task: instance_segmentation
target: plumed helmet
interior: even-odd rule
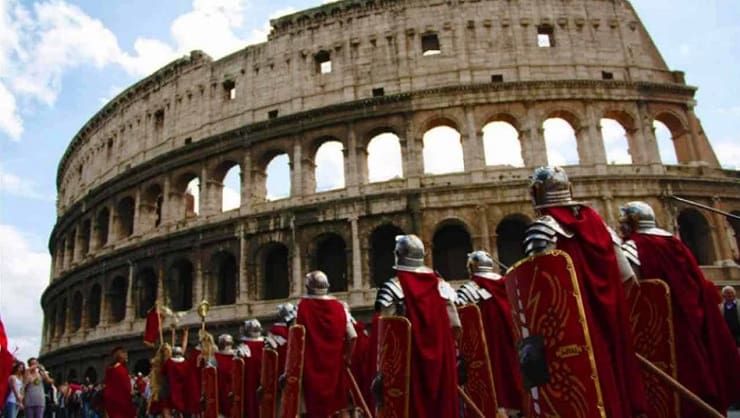
[[[565,171],[561,167],[555,166],[538,167],[530,178],[530,191],[534,209],[562,206],[572,206],[582,204],[572,199],[572,186]]]
[[[394,252],[395,256],[395,264],[394,268],[398,269],[419,268],[424,266],[424,259],[425,255],[424,244],[418,236],[411,234],[407,235],[400,235],[395,237],[396,243]]]
[[[252,338],[260,337],[262,330],[261,324],[258,319],[254,318],[243,322],[245,323],[243,324],[244,328],[244,332],[245,336]]]
[[[470,274],[483,273],[494,273],[494,263],[492,258],[490,254],[484,251],[479,250],[468,254],[467,269]]]
[[[294,320],[296,317],[296,309],[294,305],[290,303],[284,303],[277,306],[278,316],[281,320],[287,324]]]
[[[654,210],[652,208],[649,204],[641,201],[634,201],[626,204],[620,208],[619,223],[630,229],[630,232],[657,228]]]
[[[231,335],[227,334],[223,334],[218,337],[218,344],[219,348],[223,349],[225,347],[229,346],[233,346],[234,342],[233,338]]]
[[[306,287],[310,295],[324,295],[328,294],[330,285],[328,278],[325,273],[319,270],[308,273],[305,277],[306,283]]]

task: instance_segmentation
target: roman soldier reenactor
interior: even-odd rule
[[[409,319],[411,336],[410,361],[410,389],[408,407],[409,417],[426,417],[457,418],[459,408],[457,366],[455,340],[460,336],[460,323],[454,303],[456,296],[453,289],[424,264],[425,251],[422,241],[415,235],[396,236],[395,257],[396,277],[385,282],[378,291],[377,301],[381,314],[379,329],[383,330],[383,318],[401,316]],[[378,394],[386,393],[385,387],[388,377],[379,374],[374,385]],[[391,407],[391,399],[379,399],[375,401],[384,408]],[[384,370],[385,366],[379,363],[378,370]],[[384,344],[381,333],[379,348]],[[386,357],[380,353],[381,361]]]
[[[136,410],[132,400],[132,389],[128,371],[126,367],[126,363],[128,358],[125,349],[119,346],[112,350],[113,364],[106,369],[103,392],[103,404],[107,416],[111,418],[134,418],[136,415]]]
[[[217,364],[218,382],[219,410],[219,414],[227,417],[231,417],[233,376],[234,357],[236,356],[236,351],[234,348],[234,341],[232,336],[228,334],[223,334],[218,337],[218,350],[214,355]]]
[[[265,340],[262,336],[262,328],[260,322],[256,319],[252,319],[244,322],[243,327],[243,334],[240,340],[240,344],[237,348],[237,355],[243,359],[245,364],[244,383],[244,409],[246,417],[257,417],[259,413],[259,401],[257,397],[257,390],[260,384],[261,365],[263,352],[265,345]]]
[[[278,304],[278,320],[269,328],[267,336],[265,340],[270,347],[278,352],[278,370],[282,373],[285,367],[285,363],[288,337],[288,328],[292,325],[296,318],[296,310],[294,305],[290,303]]]
[[[669,232],[657,227],[654,211],[647,203],[637,201],[628,203],[620,208],[620,231],[624,237],[623,249],[638,276],[647,279],[660,279],[666,282],[670,290],[676,346],[678,381],[717,410],[724,411],[735,401],[740,400],[740,356],[734,345],[734,340],[722,322],[722,317],[716,306],[716,287],[706,279],[689,249]],[[681,417],[693,417],[702,415],[702,411],[693,403],[683,400],[681,406]]]

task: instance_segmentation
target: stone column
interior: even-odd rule
[[[528,105],[526,118],[522,125],[519,135],[522,151],[522,156],[526,167],[535,167],[547,165],[548,161],[545,141],[543,136],[544,131],[538,119],[538,115],[532,107]]]
[[[165,294],[164,273],[165,275],[164,268],[164,260],[159,260],[157,268],[157,302],[162,306],[167,306],[167,299]]]
[[[217,197],[221,194],[217,192],[224,186],[221,182],[215,181],[209,178],[208,171],[206,163],[202,163],[199,178],[199,195],[198,216],[208,216],[220,212],[220,202],[216,202]]]
[[[734,265],[732,249],[730,245],[730,241],[732,238],[731,228],[725,216],[718,213],[712,212],[713,223],[717,228],[711,228],[717,231],[713,235],[715,236],[716,259],[718,264],[725,265]],[[715,195],[712,199],[712,207],[719,210],[722,210],[722,203],[720,198]]]
[[[482,250],[492,252],[493,248],[488,222],[487,209],[487,205],[481,205],[477,207],[478,215],[480,219],[480,223],[481,239]]]
[[[241,211],[246,214],[251,210],[252,202],[252,189],[257,186],[254,181],[256,177],[253,174],[251,148],[247,148],[245,152],[243,158],[241,172]],[[262,187],[264,187],[263,183]]]
[[[588,120],[588,126],[580,131],[584,133],[588,136],[579,138],[579,142],[585,140],[586,145],[589,150],[590,159],[589,163],[595,165],[597,173],[602,174],[606,174],[606,165],[608,164],[603,137],[600,127],[600,119],[594,108],[593,103],[586,103],[586,113]]]
[[[662,174],[664,170],[660,156],[656,137],[652,119],[648,110],[646,102],[642,101],[637,101],[637,110],[638,120],[635,121],[637,129],[642,135],[643,140],[641,143],[640,150],[642,154],[640,161],[651,166],[651,171],[655,174]]]
[[[352,273],[353,271],[351,290],[358,290],[362,289],[362,267],[361,250],[358,227],[358,216],[351,216],[349,219],[351,225],[352,243]]]
[[[291,298],[295,298],[301,296],[302,282],[303,278],[301,266],[301,247],[299,242],[295,239],[293,239],[292,264],[292,282],[290,286],[289,294]]]
[[[194,294],[194,305],[199,304],[202,300],[206,298],[204,290],[204,281],[203,268],[202,251],[198,247],[195,252],[194,278],[193,282]]]
[[[134,199],[135,199],[134,205],[133,224],[133,235],[136,236],[140,235],[142,232],[142,225],[139,225],[142,223],[141,204],[141,190],[138,186],[135,191]]]
[[[414,124],[412,118],[406,118],[406,130],[404,138],[401,138],[400,143],[403,161],[403,173],[407,180],[408,188],[418,188],[420,184],[419,177],[423,175],[423,151],[421,145],[424,139],[416,136]]]
[[[100,283],[101,289],[100,297],[99,314],[99,327],[106,327],[110,324],[109,311],[110,296],[107,288],[104,283]]]
[[[302,150],[300,140],[296,139],[293,149],[293,154],[291,157],[290,165],[291,169],[291,197],[298,197],[303,196],[304,192],[303,187],[303,183]]]
[[[179,218],[176,214],[176,209],[174,206],[181,201],[180,195],[176,197],[177,193],[173,191],[170,176],[168,175],[164,177],[162,196],[163,195],[161,212],[162,210],[162,218],[161,225],[171,223]]]
[[[248,282],[247,259],[247,251],[248,247],[245,235],[245,227],[243,223],[241,223],[238,229],[238,233],[240,245],[239,262],[239,273],[238,292],[237,303],[246,303],[248,299]]]
[[[464,168],[466,172],[473,172],[485,169],[485,157],[484,148],[482,142],[482,131],[479,130],[475,120],[474,109],[470,106],[466,106],[464,110],[465,111],[466,125],[465,133],[467,134],[465,138],[461,137],[464,155]]]
[[[107,244],[103,245],[104,247],[110,245],[114,243],[118,237],[118,234],[116,228],[116,220],[118,217],[118,211],[116,205],[113,200],[110,205],[108,224],[108,237]]]
[[[125,321],[133,321],[136,317],[136,308],[134,302],[134,295],[135,267],[135,263],[130,260],[128,262],[129,270],[127,286],[126,300]]]

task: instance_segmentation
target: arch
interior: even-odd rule
[[[735,244],[736,256],[735,262],[740,262],[740,220],[733,219],[729,219],[729,221],[733,231],[736,245]],[[736,216],[740,216],[740,210],[735,210],[730,213]]]
[[[142,201],[139,217],[139,222],[142,226],[141,230],[144,231],[158,227],[162,222],[162,215],[164,199],[162,187],[159,184],[155,183],[147,187],[141,197]]]
[[[134,230],[134,222],[135,202],[133,198],[129,196],[120,199],[116,207],[117,217],[117,237],[123,238],[131,236]]]
[[[631,153],[627,131],[624,125],[618,120],[610,118],[602,118],[599,123],[606,156],[607,164],[632,164],[632,160]]]
[[[128,279],[122,276],[116,276],[112,281],[108,297],[109,297],[109,316],[112,322],[120,322],[124,320],[126,315],[126,305],[128,290]]]
[[[102,293],[100,284],[95,284],[91,289],[90,294],[87,305],[87,309],[88,319],[87,324],[88,328],[93,328],[97,326],[100,322],[101,306],[101,301]]]
[[[290,158],[287,153],[279,153],[271,157],[265,169],[265,196],[267,200],[276,200],[290,197],[291,193],[291,179]]]
[[[108,243],[109,234],[110,210],[106,207],[101,208],[96,217],[95,225],[96,235],[96,247],[100,248],[104,246]]]
[[[78,379],[78,375],[77,374],[76,369],[73,368],[69,370],[67,374],[67,382],[74,383],[80,383]]]
[[[75,255],[76,233],[76,229],[72,229],[66,241],[67,243],[67,250],[66,252],[69,258],[70,263],[74,262],[76,259]]]
[[[579,158],[576,134],[573,121],[577,121],[572,114],[565,112],[557,112],[544,121],[542,125],[544,132],[544,136],[548,165],[555,165],[562,166],[579,164]]]
[[[344,146],[341,141],[333,140],[326,140],[317,148],[314,159],[316,166],[315,171],[316,187],[315,191],[320,192],[332,190],[341,189],[345,187],[344,161]]]
[[[368,182],[381,182],[403,177],[403,170],[402,153],[400,139],[395,133],[389,132],[382,132],[373,136],[368,143],[367,150]]]
[[[241,206],[242,172],[241,166],[237,163],[232,161],[225,161],[218,169],[216,174],[222,185],[220,189],[221,199],[221,211],[224,212],[237,209]]]
[[[193,266],[191,262],[183,257],[174,261],[168,270],[166,278],[167,288],[167,294],[170,307],[175,311],[183,311],[191,309],[193,305]]]
[[[379,286],[387,280],[395,276],[395,271],[393,267],[395,263],[395,257],[394,253],[395,245],[395,237],[405,233],[402,229],[392,224],[385,224],[374,229],[369,238],[370,244],[370,272],[373,286]]]
[[[433,239],[433,267],[445,280],[462,280],[468,277],[466,265],[467,261],[467,254],[473,251],[471,237],[467,229],[463,223],[458,221],[448,221],[440,225],[435,232]]]
[[[347,250],[345,241],[340,235],[331,233],[323,235],[317,239],[318,244],[316,248],[315,256],[315,269],[323,271],[328,277],[330,284],[330,292],[342,292],[348,290],[347,255]]]
[[[678,164],[678,158],[674,141],[674,137],[672,132],[661,120],[656,120],[653,122],[654,134],[656,139],[660,161],[666,165],[674,165]]]
[[[236,303],[238,288],[237,289],[239,274],[238,264],[236,258],[231,252],[225,251],[221,251],[212,256],[211,266],[211,270],[214,274],[211,281],[212,285],[212,296],[216,305],[230,305]]]
[[[149,359],[144,358],[136,361],[134,364],[133,370],[134,374],[138,374],[140,373],[144,376],[148,375],[151,369],[151,363]]]
[[[97,376],[97,372],[95,368],[91,366],[86,369],[86,370],[84,374],[84,378],[87,384],[96,384],[98,379]]]
[[[138,271],[135,279],[136,287],[136,294],[137,316],[140,318],[145,318],[148,312],[154,305],[157,299],[157,275],[152,267],[147,267]]]
[[[87,255],[90,249],[91,231],[91,219],[86,219],[83,223],[80,232],[80,253],[83,257]]]
[[[524,167],[524,163],[521,150],[521,144],[519,138],[519,134],[515,127],[510,122],[506,121],[495,120],[488,123],[483,127],[483,141],[485,160],[486,165],[503,165],[517,167]]]
[[[678,222],[680,237],[683,242],[691,251],[699,265],[711,265],[714,261],[713,257],[714,251],[712,241],[712,233],[708,222],[702,213],[695,209],[691,208],[687,208],[680,211],[678,218]]]
[[[65,296],[60,303],[59,308],[57,311],[58,319],[57,321],[58,325],[58,331],[57,335],[61,336],[65,334],[66,330],[67,310],[68,305],[67,304],[67,299]]]
[[[50,338],[54,338],[58,335],[57,322],[57,312],[53,307],[48,313],[46,317],[47,321],[47,332]]]
[[[498,258],[500,262],[507,266],[511,266],[524,257],[523,244],[526,230],[531,221],[528,217],[522,214],[511,214],[503,218],[496,227],[496,241]]]
[[[423,145],[424,174],[444,174],[464,171],[464,157],[460,131],[449,125],[440,125],[427,130],[422,137]]]
[[[270,300],[275,299],[283,299],[289,297],[289,271],[288,256],[289,254],[288,247],[281,243],[270,243],[265,246],[262,264],[263,269],[263,291],[264,299]]]
[[[71,331],[76,331],[80,329],[82,321],[82,311],[83,301],[82,292],[78,291],[74,293],[72,300],[71,313]]]

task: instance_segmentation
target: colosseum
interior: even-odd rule
[[[45,316],[41,360],[57,375],[70,380],[101,379],[108,350],[121,343],[129,349],[131,369],[146,371],[150,354],[141,341],[145,315],[158,299],[176,311],[190,310],[205,298],[213,305],[207,322],[210,331],[237,333],[239,322],[252,316],[271,322],[279,303],[298,298],[303,291],[302,276],[312,268],[327,271],[333,292],[362,316],[371,311],[377,285],[392,275],[394,235],[404,232],[418,234],[429,248],[427,262],[449,280],[464,280],[466,252],[485,248],[506,265],[522,257],[520,242],[533,213],[526,188],[533,168],[550,163],[566,164],[578,199],[588,201],[614,226],[620,204],[640,198],[655,206],[660,225],[678,234],[688,244],[708,276],[719,285],[740,283],[737,242],[740,226],[715,213],[701,210],[671,198],[677,195],[726,212],[740,213],[740,172],[722,169],[694,111],[696,87],[686,85],[682,71],[670,71],[630,3],[625,0],[344,0],[274,19],[268,40],[215,60],[198,50],[167,65],[122,92],[93,116],[72,140],[58,166],[57,221],[49,239],[53,277],[41,300]],[[601,128],[610,123],[623,133],[621,158],[614,157]],[[676,160],[661,159],[656,125],[669,131]],[[323,155],[333,155],[334,172],[328,171]],[[229,175],[239,184],[231,190],[224,186]],[[226,191],[237,204],[224,206]]]

